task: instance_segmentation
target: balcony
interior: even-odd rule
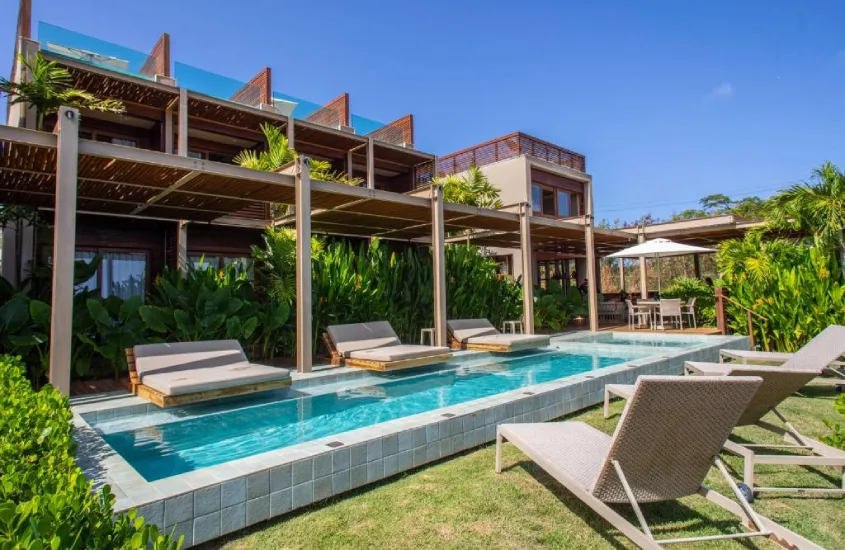
[[[438,176],[446,175],[464,172],[472,165],[483,166],[504,160],[515,158],[522,155],[526,155],[561,166],[582,172],[586,171],[585,156],[553,144],[519,132],[517,132],[438,158]]]

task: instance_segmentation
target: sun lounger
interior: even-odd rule
[[[821,360],[833,357],[829,362],[823,365],[823,373],[836,377],[830,381],[841,391],[845,383],[845,363],[841,362],[841,357],[845,352],[845,326],[830,325],[796,353],[789,353],[724,349],[720,350],[720,362],[725,362],[745,364],[781,365],[787,368],[805,368],[818,369]]]
[[[753,376],[762,378],[763,384],[738,422],[737,426],[756,425],[785,439],[787,444],[769,444],[739,443],[727,440],[723,449],[744,459],[742,491],[749,502],[757,492],[804,492],[845,494],[845,477],[841,488],[823,488],[761,487],[755,486],[755,465],[760,464],[770,464],[804,466],[837,466],[845,469],[845,452],[834,448],[801,434],[776,408],[785,399],[800,389],[818,374],[814,371],[765,366],[735,366],[726,371],[721,367],[730,366],[716,363],[701,363],[687,362],[687,369],[709,378],[715,376]],[[634,391],[634,385],[609,384],[605,388],[604,412],[606,419],[609,415],[609,401],[612,394],[629,400]],[[783,423],[783,427],[774,425],[761,419],[770,411]],[[763,449],[778,450],[781,454],[760,453]]]
[[[799,548],[819,548],[811,542],[756,513],[744,499],[718,455],[720,448],[762,383],[758,377],[695,377],[643,376],[638,381],[612,437],[581,422],[500,425],[497,430],[496,471],[502,472],[502,440],[508,440],[582,501],[642,548],[658,548],[671,543],[764,536],[774,536]],[[640,507],[644,503],[672,500],[695,494],[699,494],[739,517],[753,531],[679,539],[655,539]],[[703,481],[714,463],[733,493],[734,501],[704,486]],[[626,503],[631,505],[640,525],[639,529],[611,507],[608,503]]]
[[[500,352],[511,352],[548,346],[550,342],[550,337],[546,335],[512,334],[502,334],[486,319],[447,320],[450,344],[453,349],[461,349]]]
[[[447,347],[416,345],[403,345],[389,323],[385,321],[360,323],[329,326],[323,338],[332,355],[332,364],[361,368],[378,371],[389,371],[431,365],[448,361],[452,357]]]
[[[221,398],[282,388],[291,385],[289,370],[250,363],[237,340],[207,341],[139,345],[126,350],[132,392],[160,407],[183,405]]]

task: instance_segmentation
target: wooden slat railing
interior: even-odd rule
[[[769,320],[768,318],[743,305],[725,294],[723,288],[717,287],[715,290],[717,325],[721,334],[725,335],[728,334],[727,320],[725,310],[725,303],[728,302],[737,306],[746,312],[746,318],[749,337],[749,344],[751,351],[755,350],[756,346],[754,331],[753,317],[757,317],[765,321]]]

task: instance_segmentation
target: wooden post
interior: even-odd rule
[[[641,298],[648,299],[647,262],[646,258],[641,256],[639,259]],[[640,244],[645,243],[644,227],[639,225],[638,238],[638,243]]]
[[[595,252],[594,240],[593,217],[592,182],[585,183],[586,214],[585,233],[586,263],[588,288],[588,299],[589,325],[591,331],[598,331],[599,327],[598,300],[598,286],[597,260]]]
[[[354,174],[353,163],[353,154],[350,149],[346,154],[346,171],[348,179],[352,179]]]
[[[184,220],[177,221],[178,226],[177,231],[176,260],[178,270],[184,273],[187,271],[188,262],[187,245],[188,222]]]
[[[371,189],[375,189],[374,147],[374,141],[372,137],[368,137],[366,159],[367,157],[367,188]]]
[[[165,121],[164,144],[164,152],[168,154],[173,154],[174,151],[173,146],[174,129],[173,128],[173,112],[172,107],[168,107],[165,112]]]
[[[445,275],[445,235],[443,201],[443,191],[441,186],[435,185],[432,189],[431,205],[432,209],[432,240],[434,292],[434,346],[447,346],[447,316]]]
[[[523,294],[523,306],[524,330],[526,334],[534,334],[533,306],[533,292],[534,270],[531,237],[530,219],[531,205],[523,202],[520,206],[520,223],[521,243]]]
[[[625,288],[625,271],[624,258],[619,258],[619,266],[620,288],[620,292],[624,294]]]
[[[749,337],[749,342],[750,350],[754,351],[756,347],[755,340],[753,332],[754,327],[753,326],[752,312],[750,310],[746,310],[747,318],[747,322]]]
[[[294,118],[291,114],[288,118],[286,126],[286,137],[288,141],[288,145],[290,149],[295,149],[295,123]]]
[[[188,156],[188,90],[185,88],[179,88],[179,95],[178,129],[178,139],[177,152],[179,156],[186,157]]]
[[[700,281],[701,277],[700,254],[694,254],[693,256],[694,270],[694,274],[695,278],[699,279]]]
[[[717,326],[721,335],[727,335],[727,326],[726,324],[723,288],[718,287],[714,289],[715,294],[716,306],[715,305],[716,313]]]
[[[73,334],[72,326],[73,314],[75,249],[79,123],[79,114],[77,109],[61,107],[58,116],[56,187],[53,253],[52,298],[50,337],[49,382],[63,395],[70,396],[72,342]]]
[[[311,243],[310,158],[299,156],[297,160],[295,196],[296,210],[295,216],[296,224],[296,260],[295,264],[297,300],[296,321],[296,340],[297,370],[301,373],[312,372],[312,303],[311,282],[312,273],[311,264]]]

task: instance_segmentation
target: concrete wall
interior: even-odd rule
[[[530,202],[530,182],[528,161],[524,155],[516,158],[505,160],[481,167],[481,171],[486,175],[492,185],[500,189],[500,199],[503,205],[507,206],[524,202]]]

